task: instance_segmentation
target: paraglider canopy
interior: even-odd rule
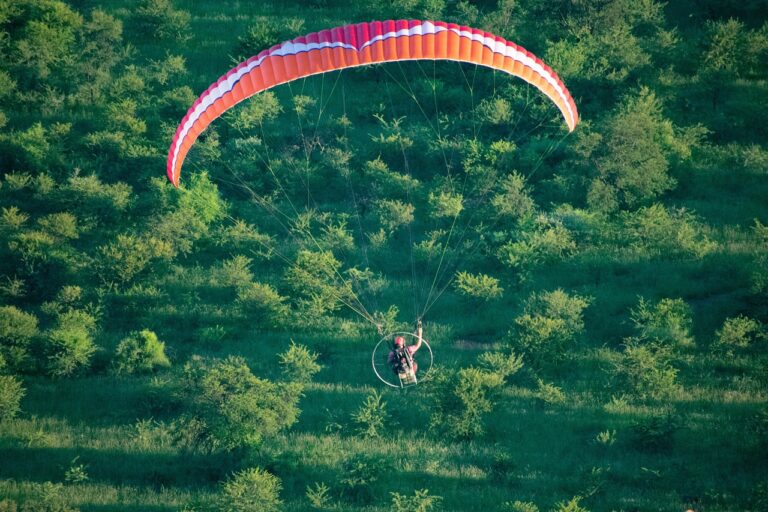
[[[549,98],[559,109],[569,130],[573,130],[578,122],[578,113],[571,95],[554,71],[532,54],[521,47],[489,32],[439,21],[390,20],[342,26],[302,36],[267,49],[241,63],[221,77],[198,97],[178,126],[169,151],[167,163],[167,174],[170,181],[177,187],[184,159],[197,138],[210,123],[231,107],[247,98],[277,85],[312,75],[347,68],[389,62],[413,60],[446,60],[471,63],[502,71],[518,77],[532,84]]]

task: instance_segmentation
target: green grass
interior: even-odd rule
[[[325,482],[339,511],[390,511],[390,492],[408,494],[427,487],[447,511],[496,511],[507,501],[532,501],[546,512],[579,494],[589,511],[680,511],[695,497],[707,511],[755,510],[768,474],[765,427],[757,416],[768,408],[768,339],[727,357],[712,350],[716,331],[727,317],[745,314],[766,322],[765,296],[751,290],[755,257],[766,249],[751,230],[754,218],[767,222],[765,174],[740,168],[737,153],[716,143],[760,143],[759,134],[730,126],[723,112],[712,127],[725,128],[689,169],[678,170],[679,187],[663,198],[666,206],[693,209],[716,248],[701,258],[624,245],[601,234],[574,231],[575,254],[515,271],[502,265],[493,253],[448,255],[443,266],[436,259],[412,262],[409,234],[402,230],[382,249],[348,251],[343,264],[370,268],[385,278],[379,293],[360,293],[361,302],[372,311],[397,306],[399,322],[410,323],[457,270],[485,271],[501,279],[504,296],[488,302],[473,301],[448,286],[423,321],[436,366],[453,370],[473,365],[483,351],[502,348],[531,293],[558,289],[592,298],[584,314],[585,329],[559,364],[536,371],[528,364],[501,389],[495,409],[485,417],[486,433],[474,440],[453,439],[430,428],[429,383],[402,391],[383,387],[371,370],[371,349],[380,338],[372,326],[351,310],[339,310],[328,325],[313,329],[299,326],[273,332],[254,322],[238,307],[236,287],[215,282],[213,268],[237,254],[252,256],[254,279],[287,291],[279,256],[267,261],[247,250],[217,242],[209,231],[190,254],[180,255],[144,288],[118,290],[94,284],[88,299],[100,303],[104,315],[93,370],[84,376],[61,379],[23,375],[25,393],[18,418],[0,422],[0,499],[58,501],[86,511],[172,511],[216,498],[222,482],[235,471],[258,464],[280,478],[285,511],[313,511],[305,495],[306,487]],[[466,93],[475,68],[451,64],[441,67],[411,63],[310,78],[275,90],[284,112],[261,133],[273,157],[287,158],[287,149],[300,143],[299,129],[316,133],[331,148],[341,132],[333,120],[346,113],[352,121],[348,142],[357,168],[381,155],[397,173],[409,164],[411,173],[429,188],[448,178],[442,153],[433,147],[415,147],[404,163],[398,151],[372,142],[383,130],[372,114],[383,111],[388,119],[405,116],[406,134],[433,142],[420,109],[435,117],[430,84],[434,80],[448,92],[438,110],[462,121],[449,129],[473,131],[472,106],[510,83],[510,78],[488,74]],[[294,340],[316,352],[323,367],[303,393],[300,419],[291,429],[257,447],[222,455],[183,450],[173,441],[170,427],[182,411],[173,390],[180,370],[191,356],[243,356],[257,377],[281,379],[277,356]],[[302,33],[345,23],[401,16],[389,5],[319,0],[311,12],[304,2],[227,2],[182,0],[173,4],[192,13],[191,40],[180,45],[139,38],[128,19],[124,26],[143,65],[171,54],[185,56],[188,74],[180,81],[198,93],[233,66],[238,37],[255,23],[303,18]],[[653,302],[663,298],[682,298],[692,309],[694,346],[681,349],[672,359],[681,387],[667,400],[635,400],[614,373],[624,339],[637,333],[629,314],[641,297]],[[240,136],[227,115],[210,128],[220,135],[222,154],[212,158],[197,146],[190,154],[182,182],[194,172],[208,171],[229,205],[229,212],[276,236],[278,252],[290,255],[312,244],[290,241],[276,219],[257,205],[233,181],[231,167],[241,164],[256,187],[266,169],[257,156],[243,162],[229,142]],[[359,250],[368,231],[358,232],[357,220],[369,228],[377,223],[369,208],[357,219],[346,179],[325,169],[315,175],[311,195],[301,173],[287,165],[280,169],[297,207],[346,214]],[[165,344],[174,368],[152,376],[116,377],[108,371],[116,345],[130,330],[153,329]],[[352,417],[372,390],[379,390],[387,404],[388,421],[380,437],[361,439]],[[550,112],[535,98],[522,109],[519,131],[483,126],[484,141],[510,137],[524,147],[530,116],[547,120]],[[742,89],[759,100],[766,84],[741,80],[730,87],[725,101],[746,127],[760,114],[738,95]],[[109,178],[130,180],[140,209],[149,196],[146,176],[163,176],[163,154],[153,163]],[[367,492],[356,496],[344,485],[349,462],[363,458],[377,476]],[[314,97],[327,110],[298,127],[290,102],[298,93]],[[86,0],[73,3],[83,12],[99,7],[127,20],[130,2]],[[640,428],[669,415],[678,427],[660,439],[642,438]],[[547,406],[536,395],[538,377],[564,391],[564,404]],[[417,239],[437,226],[422,206],[412,227]],[[78,241],[81,252],[89,254],[108,237],[96,229]],[[667,12],[682,25],[699,23],[686,17],[691,2],[670,3]],[[139,230],[155,209],[126,213],[127,228]],[[48,211],[42,199],[22,196],[13,203]],[[407,76],[420,97],[417,105],[398,87]],[[533,173],[538,170],[527,157],[516,155],[512,165]],[[67,471],[82,464],[86,481],[66,482]],[[679,115],[694,122],[714,114],[703,108]],[[544,148],[562,128],[545,123]],[[444,158],[456,166],[461,152],[449,150]],[[63,282],[72,276],[53,275],[41,285]],[[494,224],[491,237],[516,227]],[[417,283],[411,282],[411,263],[418,269]],[[281,208],[290,213],[286,198],[278,196]],[[555,173],[547,161],[539,174]],[[439,269],[449,269],[442,278],[432,279]],[[517,92],[527,98],[532,90],[520,87]],[[44,330],[51,321],[39,312]],[[178,119],[161,119],[172,129]],[[80,261],[87,274],[93,261]],[[40,304],[23,304],[38,313]],[[535,189],[543,175],[529,181]],[[320,167],[324,154],[312,161]]]

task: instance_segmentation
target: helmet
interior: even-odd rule
[[[397,336],[396,338],[395,336],[394,344],[397,346],[403,346],[405,343],[405,339],[401,336]]]

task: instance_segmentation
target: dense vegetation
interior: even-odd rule
[[[768,10],[761,0],[640,0],[431,0],[274,2],[0,0],[0,510],[387,510],[404,511],[767,510],[768,502],[768,153],[764,106],[768,104]],[[189,155],[178,190],[164,178],[166,153],[175,127],[199,92],[240,60],[283,39],[343,23],[408,17],[451,21],[483,28],[525,46],[558,72],[573,94],[583,121],[570,136],[549,101],[523,82],[483,68],[455,63],[403,63],[312,77],[255,97],[224,115],[205,132]],[[384,387],[370,370],[371,350],[383,332],[407,329],[422,315],[437,364],[419,386],[402,391]]]

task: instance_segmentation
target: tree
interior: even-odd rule
[[[704,234],[705,228],[699,217],[683,208],[677,209],[667,208],[657,203],[647,207],[643,207],[633,212],[623,212],[621,216],[624,235],[627,244],[633,247],[661,257],[686,257],[699,259],[710,253],[717,248],[717,244]]]
[[[576,250],[577,246],[570,231],[558,220],[542,215],[533,220],[532,225],[521,226],[519,230],[512,235],[513,239],[508,241],[498,249],[497,256],[503,263],[521,272],[524,276],[529,271],[539,265],[558,261],[570,256]]]
[[[707,20],[706,27],[706,46],[700,66],[699,71],[703,83],[707,84],[710,90],[712,108],[717,110],[720,106],[720,100],[724,87],[736,78],[742,78],[756,73],[759,75],[768,51],[768,40],[765,36],[765,28],[762,32],[747,29],[742,21],[732,18],[725,20]]]
[[[415,209],[413,205],[404,203],[402,201],[390,199],[380,199],[375,202],[374,207],[380,223],[388,235],[395,231],[399,227],[407,225],[413,222]]]
[[[617,113],[607,120],[603,133],[602,149],[594,157],[593,161],[597,174],[593,179],[586,199],[593,209],[606,211],[615,206],[634,208],[654,198],[675,187],[677,181],[669,175],[669,149],[666,142],[674,138],[674,126],[662,117],[661,104],[649,89],[643,87],[637,96],[627,97]]]
[[[12,13],[14,32],[11,36],[12,62],[18,67],[17,76],[23,77],[23,86],[40,86],[66,75],[57,73],[61,71],[72,61],[78,31],[83,23],[83,17],[64,3],[56,0],[40,2],[26,0],[19,3],[19,9]]]
[[[113,69],[120,61],[123,56],[122,49],[122,34],[123,28],[122,21],[97,8],[90,12],[90,17],[83,25],[78,38],[79,53],[78,58],[78,71],[80,86],[78,97],[80,101],[90,104],[95,104],[102,99],[104,92],[111,83],[112,78],[111,74]]]
[[[116,373],[121,374],[150,373],[157,369],[170,367],[170,362],[165,353],[165,344],[159,340],[156,334],[149,330],[145,329],[141,331],[131,333],[120,341],[116,350],[113,366]]]

